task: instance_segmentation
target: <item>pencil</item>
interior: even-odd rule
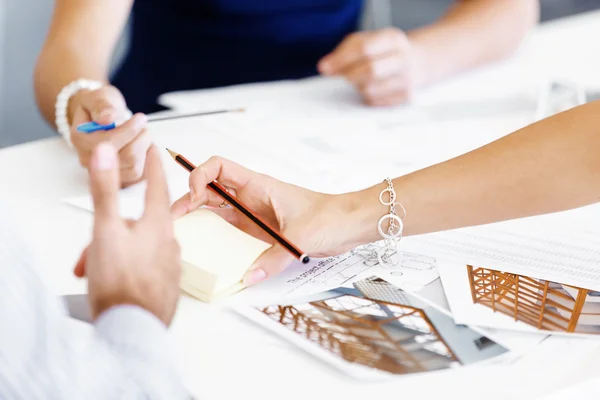
[[[278,243],[303,263],[307,264],[310,260],[308,255],[302,252],[282,235],[272,228],[249,210],[241,201],[233,196],[221,185],[218,182],[214,181],[208,184],[209,188],[221,197],[227,202],[247,217],[262,229]],[[196,168],[191,162],[181,155],[167,148],[166,149],[175,161],[191,173]]]
[[[148,117],[148,122],[153,122],[157,121],[170,120],[174,119],[195,117],[200,116],[204,116],[218,114],[237,112],[244,112],[246,108],[236,108],[234,109],[228,109],[212,111],[199,112],[184,114],[177,114],[173,115],[159,116],[155,117],[151,116]]]

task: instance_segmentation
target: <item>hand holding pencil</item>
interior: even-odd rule
[[[294,260],[300,258],[288,249],[235,206],[220,208],[224,203],[223,197],[210,187],[210,183],[216,182],[230,193],[255,215],[279,233],[290,243],[310,256],[321,257],[340,254],[353,248],[354,244],[345,237],[327,234],[323,226],[335,226],[344,229],[340,221],[323,219],[318,216],[337,217],[337,197],[315,192],[282,182],[268,176],[252,171],[224,158],[214,157],[193,169],[190,175],[190,191],[175,202],[171,208],[176,219],[202,206],[214,207],[214,211],[241,230],[273,245],[261,255],[250,269],[244,280],[245,284],[252,285],[280,272]]]

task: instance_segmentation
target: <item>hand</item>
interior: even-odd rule
[[[100,142],[109,141],[118,151],[120,162],[120,180],[122,186],[128,186],[142,180],[146,153],[151,143],[146,127],[147,119],[143,114],[136,114],[130,120],[110,131],[99,131],[89,134],[78,132],[76,128],[80,124],[92,121],[101,124],[108,124],[118,121],[123,121],[126,117],[128,110],[124,99],[120,92],[114,86],[106,86],[92,92],[88,90],[77,93],[69,102],[69,112],[71,124],[71,140],[78,154],[81,165],[88,169],[92,151]]]
[[[193,171],[190,176],[190,191],[175,202],[171,209],[176,219],[202,206],[216,207],[213,211],[241,230],[273,245],[262,254],[250,268],[244,279],[245,285],[253,285],[281,271],[295,259],[290,253],[271,239],[263,230],[234,208],[217,208],[224,200],[208,188],[207,184],[215,180],[225,186],[228,190],[268,224],[281,233],[304,252],[312,256],[322,257],[340,254],[353,248],[358,244],[353,236],[356,230],[348,229],[346,221],[347,204],[344,197],[319,193],[282,182],[268,176],[251,171],[229,160],[218,157],[213,157]]]
[[[406,35],[400,30],[392,28],[383,30],[370,32],[360,32],[349,35],[333,52],[325,56],[318,64],[318,69],[323,75],[338,76],[343,76],[355,86],[369,105],[378,106],[387,106],[399,104],[409,100],[415,88],[421,84],[421,78],[418,73],[421,69],[418,54]]]
[[[94,151],[90,163],[91,190],[94,203],[95,217],[92,241],[82,254],[74,272],[78,276],[87,275],[91,310],[94,319],[111,307],[120,304],[130,304],[139,306],[154,314],[167,326],[171,323],[179,296],[179,286],[181,273],[180,250],[174,236],[172,218],[169,207],[169,194],[158,151],[154,146],[149,149],[146,165],[147,185],[145,213],[139,221],[124,221],[119,216],[118,201],[119,179],[119,165],[116,150],[108,143],[100,143]]]

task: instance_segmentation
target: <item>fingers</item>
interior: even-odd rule
[[[119,220],[118,197],[118,193],[120,188],[119,165],[116,150],[110,143],[102,142],[97,146],[93,152],[90,167],[90,177],[91,191],[94,207],[95,225],[95,229],[101,229],[107,223]]]
[[[136,183],[142,179],[145,168],[146,157],[149,149],[152,143],[147,129],[143,129],[141,133],[131,142],[119,151],[119,155],[121,176],[122,183],[125,185]]]
[[[218,207],[223,203],[223,199],[215,193],[209,190],[208,190],[205,197],[200,198],[198,196],[192,201],[191,192],[189,192],[177,199],[171,206],[171,214],[176,219],[188,213],[193,211],[202,206],[213,207]]]
[[[188,192],[173,203],[170,208],[173,219],[177,219],[199,207],[200,206],[195,206],[191,199],[190,193]]]
[[[372,82],[385,80],[402,74],[406,70],[407,66],[406,54],[396,52],[388,53],[374,60],[365,60],[357,63],[343,73],[348,81],[358,87],[368,84]]]
[[[215,206],[222,203],[222,198],[219,202],[207,187],[210,182],[217,181],[221,184],[232,188],[233,190],[238,191],[244,187],[252,179],[256,179],[263,176],[229,160],[219,157],[211,157],[208,161],[196,168],[190,175],[190,200],[198,206],[208,204],[210,200],[212,204],[218,202]]]
[[[116,121],[125,111],[126,107],[124,99],[121,93],[115,88],[111,86],[107,86],[97,90],[82,93],[79,100],[82,106],[90,115],[93,121],[102,124],[109,124]]]
[[[325,75],[334,75],[338,74],[347,67],[363,58],[365,56],[367,32],[358,32],[350,35],[343,40],[332,52],[321,59],[318,64],[318,70]]]
[[[410,90],[404,90],[386,96],[373,99],[366,99],[367,103],[371,106],[380,107],[393,106],[397,105],[402,104],[410,100],[411,94]]]
[[[279,245],[275,245],[262,253],[244,277],[243,281],[244,285],[249,286],[254,285],[262,281],[283,271],[295,258],[287,251]]]
[[[391,78],[379,81],[369,83],[359,89],[366,102],[371,105],[390,105],[402,103],[410,99],[412,92],[410,84],[405,76],[396,76]]]
[[[144,218],[161,221],[166,221],[170,219],[170,199],[168,186],[157,147],[153,145],[148,151],[147,156],[145,171],[147,182]]]
[[[105,136],[105,139],[110,141],[117,150],[121,150],[137,138],[147,126],[147,117],[141,113],[137,113],[130,119],[128,121],[112,130],[105,132],[95,132],[94,134],[98,133]]]
[[[393,28],[380,31],[370,32],[359,32],[348,36],[334,51],[323,58],[318,64],[318,68],[321,73],[327,75],[337,75],[342,73],[356,63],[360,61],[372,59],[382,55],[402,48],[408,40],[403,32],[397,29]]]

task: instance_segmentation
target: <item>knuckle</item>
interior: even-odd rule
[[[122,182],[125,183],[132,183],[136,182],[141,178],[142,174],[137,167],[133,166],[127,168],[121,169],[120,173]]]
[[[87,168],[89,163],[89,158],[87,155],[80,153],[78,155],[78,159],[81,166],[85,168]]]
[[[364,74],[366,79],[368,80],[372,80],[376,78],[378,74],[378,70],[377,63],[375,62],[370,62],[365,66],[365,70]]]
[[[364,56],[369,57],[371,53],[371,46],[372,48],[370,41],[366,40],[361,40],[358,44],[357,46],[359,54],[360,54]]]
[[[394,28],[390,28],[388,32],[388,35],[392,41],[392,43],[396,45],[396,46],[403,47],[405,46],[408,40],[406,34],[402,31],[398,29]]]
[[[219,156],[211,156],[208,160],[206,164],[221,164],[223,161],[223,157]]]

